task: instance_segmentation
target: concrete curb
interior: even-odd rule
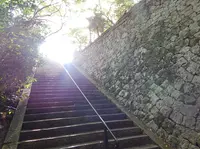
[[[100,86],[85,72],[80,68],[73,63],[73,64],[77,70],[78,70],[90,81],[112,102],[128,116],[131,120],[143,130],[144,130],[144,134],[145,133],[157,144],[163,149],[173,149],[170,146],[163,141],[155,134],[136,117],[134,115],[131,111],[129,111],[124,107],[116,100],[115,101],[114,95],[113,95]]]
[[[30,94],[30,89],[24,89],[23,92],[23,96],[25,93],[26,97],[26,98],[22,100],[20,100],[14,115],[12,120],[8,131],[5,139],[3,144],[4,144],[2,148],[3,149],[17,149],[17,146],[18,142],[21,129],[24,117],[24,113],[25,114],[28,101],[28,98]]]

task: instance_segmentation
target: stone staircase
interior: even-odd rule
[[[44,149],[48,148],[57,149],[104,149],[104,126],[99,118],[80,92],[64,69],[56,65],[52,65],[48,68],[41,68],[36,74],[37,82],[33,83],[31,92],[21,131],[18,145],[18,149]],[[96,87],[71,65],[64,66],[65,67],[88,99],[92,104],[111,130],[119,142],[119,149],[159,149],[161,148],[157,145],[137,126],[119,109],[100,92]],[[108,134],[109,144],[109,149],[114,149],[115,143],[110,134]]]

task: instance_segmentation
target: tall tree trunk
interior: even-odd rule
[[[90,44],[91,42],[91,29],[89,29],[90,39]]]

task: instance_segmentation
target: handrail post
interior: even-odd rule
[[[116,140],[115,149],[119,149],[119,142],[117,141]]]
[[[104,145],[105,149],[108,149],[108,138],[107,129],[108,128],[104,127]]]

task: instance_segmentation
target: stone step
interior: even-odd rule
[[[99,130],[83,132],[81,133],[73,133],[69,134],[65,132],[60,132],[60,131],[56,133],[48,133],[48,137],[46,134],[47,137],[35,136],[25,136],[20,138],[20,141],[41,139],[46,138],[58,137],[62,136],[69,137],[76,136],[77,139],[82,139],[81,136],[84,135],[84,137],[91,138],[91,135],[93,136],[92,138],[94,139],[98,139],[102,140],[103,139],[104,131],[103,129],[99,129]],[[144,132],[138,127],[126,127],[128,128],[123,128],[111,129],[116,137],[130,136],[139,135],[140,135]],[[97,134],[101,136],[103,137],[98,138]],[[95,141],[93,140],[84,140],[87,141]],[[109,132],[108,134],[110,135]],[[76,143],[78,143],[77,141]]]
[[[18,145],[18,149],[43,149],[47,148],[56,149],[103,149],[104,130],[105,126],[80,92],[66,72],[61,68],[57,69],[52,66],[46,70],[40,71],[44,73],[36,73],[37,82],[33,83],[23,123]],[[67,65],[68,71],[81,89],[85,95],[95,108],[105,122],[119,141],[119,149],[160,149],[149,137],[137,126],[119,109],[111,102],[88,80],[71,65]],[[108,134],[109,142],[109,149],[114,149],[115,143],[110,134]]]
[[[69,82],[73,82],[72,81],[67,75],[64,76],[62,76],[58,78],[59,77],[53,77],[55,78],[49,77],[36,77],[38,76],[34,77],[38,80],[37,81],[33,83],[42,82],[62,82],[64,80]],[[75,78],[73,77],[76,81],[81,82],[88,83],[92,83],[90,81],[83,78],[84,77],[80,78]]]
[[[32,103],[47,102],[60,102],[75,101],[85,101],[85,98],[82,96],[78,96],[80,97],[53,97],[43,98],[45,97],[41,98],[30,98],[28,102],[28,103]],[[90,102],[97,101],[104,101],[107,99],[104,97],[105,98],[101,97],[97,97],[99,98],[95,97],[96,98],[90,97],[86,97],[88,98]]]
[[[77,87],[75,86],[60,86],[56,85],[58,86],[51,86],[39,87],[41,86],[37,87],[34,87],[32,86],[31,90],[37,90],[35,91],[46,90],[73,90],[71,91],[76,90],[77,92]],[[85,92],[89,90],[96,91],[99,89],[92,87],[81,87],[80,85],[82,91],[83,90]]]
[[[51,90],[55,90],[53,89],[58,90],[59,88],[59,90],[63,89],[61,90],[70,90],[68,91],[72,90],[76,90],[77,92],[77,87],[75,86],[67,86],[59,85],[55,86],[57,85],[52,86],[48,85],[50,86],[40,87],[32,87],[32,90],[45,90],[43,89],[48,90],[48,89]],[[92,91],[90,90],[94,91],[98,91],[98,89],[93,87],[89,87],[81,86],[80,84],[79,88],[80,87],[82,91],[86,92],[87,91]]]
[[[65,139],[56,137],[54,138],[46,138],[42,140],[31,140],[30,142],[26,141],[22,142],[19,143],[18,148],[23,149],[35,148],[39,149],[43,149],[52,147],[56,147],[60,146],[63,149],[67,149],[71,148],[76,149],[80,148],[91,149],[101,149],[105,146],[103,146],[103,142],[101,140],[104,138],[97,140],[99,141],[85,143],[85,140],[78,140],[83,144],[76,144],[72,141],[77,141],[75,140],[73,135],[72,139]],[[119,148],[125,147],[136,146],[140,146],[145,144],[149,144],[153,143],[149,138],[147,135],[136,135],[138,136],[134,136],[119,138]],[[115,149],[114,148],[115,144],[114,140],[110,139],[109,142],[109,148]],[[71,144],[71,145],[67,147],[68,144]],[[91,139],[96,137],[90,137]],[[66,147],[62,147],[62,146],[66,146]],[[72,144],[73,142],[75,144]],[[64,137],[63,135],[62,137]]]
[[[60,86],[62,87],[57,86],[59,87],[48,87],[42,88],[44,87],[38,87],[37,88],[35,87],[30,88],[32,89],[31,92],[33,91],[34,92],[49,91],[48,90],[53,92],[54,91],[62,90],[67,91],[78,91],[77,87],[73,86],[75,87],[67,87],[69,86],[64,87]],[[82,88],[83,91],[84,89],[84,93],[87,92],[95,91],[93,92],[99,92],[98,89],[94,88],[88,88],[90,89],[86,88]]]
[[[36,98],[33,100],[39,100],[43,98],[52,98],[50,97],[57,98],[68,98],[66,99],[73,98],[84,98],[82,94],[80,93],[76,94],[78,93],[72,93],[66,94],[68,93],[62,94],[57,94],[51,93],[53,94],[32,94],[30,95],[30,99],[32,98]],[[106,98],[105,96],[101,95],[99,95],[89,94],[85,96],[88,98],[96,98],[94,99]]]
[[[88,142],[90,143],[84,144],[79,144],[66,147],[67,146],[63,147],[59,147],[51,148],[52,149],[58,149],[62,148],[63,149],[81,149],[79,148],[84,149],[101,149],[105,148],[103,142],[102,141],[96,143],[99,143],[97,144],[95,143],[97,142]],[[153,144],[149,144],[145,145],[141,145],[136,147],[129,148],[125,148],[128,149],[159,149],[161,148],[157,145]],[[115,148],[115,144],[114,140],[110,140],[109,143],[109,147],[110,149],[114,149]],[[120,148],[118,149],[122,149],[124,148]]]
[[[46,94],[48,93],[39,94],[35,93],[30,95],[30,99],[35,98],[35,100],[40,100],[42,98],[49,98],[53,97],[56,98],[54,97],[61,98],[66,98],[67,96],[68,100],[70,98],[84,98],[82,94],[80,93],[69,93],[65,92],[67,93],[56,93]],[[86,94],[84,95],[88,98],[96,98],[98,99],[102,98],[106,98],[106,97],[100,94]]]
[[[33,114],[26,114],[24,118],[24,121],[38,120],[47,119],[57,118],[72,117],[84,116],[95,115],[95,112],[91,109],[92,110],[86,109],[88,110],[72,111],[67,111],[51,112],[47,113]],[[117,108],[107,108],[103,109],[96,109],[100,115],[106,114],[121,113],[121,112],[122,111]]]
[[[71,117],[72,118],[65,117],[67,118],[58,118],[41,120],[29,121],[25,121],[23,124],[22,129],[35,129],[46,128],[62,126],[68,125],[72,125],[85,123],[92,122],[100,122],[100,118],[96,115],[91,115],[89,116]],[[118,114],[113,114],[101,115],[104,121],[116,120],[120,120],[127,119],[127,116],[123,113],[116,113]]]
[[[31,92],[31,95],[29,96],[36,96],[34,95],[39,96],[43,96],[48,95],[46,96],[53,95],[57,95],[61,96],[60,95],[66,96],[81,95],[79,96],[83,95],[79,92],[81,91],[76,90],[78,91],[64,90],[55,90],[57,91],[49,90],[42,90],[39,92]],[[97,96],[103,96],[103,94],[98,92],[99,91],[92,92],[92,91],[90,92],[84,92],[85,95],[90,96],[97,97],[95,96],[99,97]]]
[[[55,84],[57,83],[49,85],[47,83],[47,85],[40,83],[42,84],[36,83],[38,84],[33,84],[32,87],[33,88],[43,87],[41,88],[50,87],[69,87],[69,88],[73,87],[71,88],[76,87],[75,84],[72,83],[68,84],[67,83],[63,84]],[[87,89],[92,88],[90,89],[97,88],[95,87],[91,84],[92,85],[78,84],[79,85],[82,87],[87,88]]]
[[[88,105],[88,102],[85,100],[78,100],[80,101],[76,100],[78,101],[65,101],[57,102],[59,101],[51,102],[40,102],[30,103],[28,104],[28,108],[32,108],[43,107],[58,106],[64,106],[79,105],[86,105],[84,104]],[[110,104],[112,103],[106,100],[99,100],[97,101],[91,101],[92,104]]]
[[[78,91],[78,88],[75,86],[74,86],[71,88],[67,86],[68,87],[62,88],[49,88],[51,87],[44,88],[39,88],[41,89],[36,88],[30,92],[40,92],[45,90],[56,91],[61,90],[62,91],[66,91],[66,89],[70,91]],[[87,92],[93,91],[97,91],[95,92],[102,93],[100,92],[99,91],[97,88],[91,87],[91,90],[86,90],[86,92],[89,91]]]
[[[65,134],[72,134],[88,132],[92,131],[103,130],[104,128],[104,124],[103,126],[102,122],[92,122],[88,123],[80,124],[65,126],[54,127],[48,128],[34,129],[26,130],[22,130],[20,136],[20,140],[24,140],[30,138],[45,138],[51,136],[51,135],[58,136],[64,133]],[[128,120],[129,119],[126,119],[122,120],[116,120],[106,121],[107,124],[110,129],[125,128],[129,127],[133,127],[135,126],[132,121]]]
[[[139,147],[135,147],[127,148],[125,149],[159,149],[161,148],[157,145],[153,144],[146,144],[148,145],[143,145]]]
[[[73,106],[75,105],[69,106],[63,106],[47,107],[31,108],[27,108],[26,113],[26,114],[30,114],[43,113],[50,112],[65,111],[73,111],[77,110],[78,111],[86,109],[92,109],[92,108],[89,104],[87,105],[77,105]],[[93,107],[97,109],[113,108],[117,107],[113,104],[93,104]]]

